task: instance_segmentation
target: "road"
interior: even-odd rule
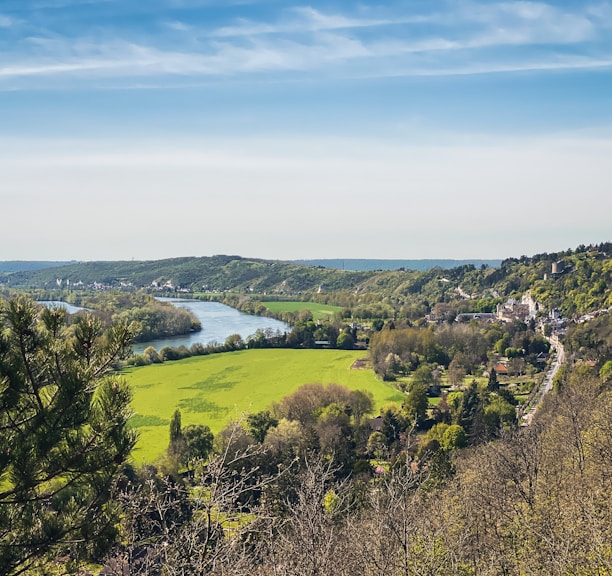
[[[558,336],[554,335],[549,338],[552,348],[556,350],[556,356],[545,377],[530,406],[530,409],[522,416],[520,426],[527,426],[531,423],[534,416],[546,393],[552,389],[553,385],[553,381],[555,376],[565,360],[565,354],[563,345],[559,341]]]

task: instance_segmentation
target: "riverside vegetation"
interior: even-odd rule
[[[610,244],[503,262],[499,270],[465,268],[445,271],[373,273],[356,290],[320,291],[318,286],[302,298],[342,307],[326,322],[316,322],[307,310],[295,311],[291,338],[269,343],[265,334],[233,346],[230,353],[133,369],[128,379],[163,369],[169,372],[166,394],[180,387],[185,399],[211,400],[213,394],[236,387],[244,365],[256,366],[259,354],[279,355],[274,363],[281,382],[291,382],[286,353],[309,354],[321,358],[367,359],[381,380],[355,381],[350,389],[330,381],[271,385],[271,399],[210,427],[189,402],[169,407],[157,428],[166,432],[164,455],[150,466],[126,458],[136,440],[128,422],[129,388],[111,367],[122,367],[126,340],[138,326],[123,319],[104,334],[102,323],[89,315],[69,319],[60,311],[46,311],[21,296],[3,301],[0,346],[0,424],[4,430],[1,465],[0,534],[1,574],[65,572],[81,569],[108,574],[323,574],[599,575],[612,573],[612,526],[610,458],[612,409],[610,282]],[[529,428],[517,427],[515,403],[538,382],[550,350],[545,336],[554,326],[545,315],[555,308],[570,316],[589,314],[566,324],[564,340],[567,360]],[[533,322],[455,321],[460,312],[484,313],[507,298],[529,288],[543,306]],[[249,307],[264,304],[269,295],[255,294],[251,265],[248,290],[223,295]],[[361,347],[362,351],[302,350],[325,340],[332,346]],[[181,382],[176,370],[200,363],[197,379]],[[231,258],[223,265],[238,275],[241,259]],[[275,299],[295,299],[296,294],[276,293]],[[555,276],[543,280],[554,261]],[[374,376],[364,368],[351,373]],[[430,313],[428,323],[418,312]]]
[[[64,290],[29,290],[28,293],[37,300],[48,300],[61,301],[84,308],[95,315],[101,322],[103,326],[108,327],[114,323],[121,322],[134,323],[135,329],[133,342],[145,342],[156,339],[186,334],[201,330],[201,323],[187,310],[173,306],[169,303],[161,301],[143,291],[98,291],[80,290],[76,291]]]

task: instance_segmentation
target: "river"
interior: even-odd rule
[[[182,299],[168,298],[159,298],[159,300],[169,302],[178,307],[186,308],[192,312],[202,325],[201,331],[185,335],[145,342],[140,342],[133,345],[134,353],[142,353],[147,346],[152,346],[159,351],[166,346],[178,347],[182,345],[189,347],[197,342],[205,345],[213,343],[223,344],[229,335],[238,334],[244,339],[254,334],[259,329],[282,333],[290,331],[290,326],[284,322],[271,318],[249,315],[221,303]]]
[[[191,311],[203,326],[201,331],[184,335],[144,342],[138,342],[133,345],[133,352],[140,355],[146,347],[152,346],[159,351],[165,346],[178,347],[183,345],[189,348],[192,344],[199,343],[205,345],[213,343],[223,344],[229,335],[238,334],[245,340],[259,329],[266,331],[270,331],[274,334],[278,333],[290,332],[290,326],[284,322],[271,318],[250,315],[220,303],[194,300],[171,298],[157,298],[161,301],[170,302],[175,306],[185,308]],[[67,312],[71,314],[87,309],[59,301],[39,301],[39,303],[52,307],[60,306],[66,308]]]

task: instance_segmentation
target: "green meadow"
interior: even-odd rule
[[[275,313],[286,312],[298,312],[303,310],[307,310],[311,312],[315,321],[318,320],[327,319],[336,312],[342,310],[342,307],[310,302],[288,301],[274,301],[270,302],[261,302],[266,308]]]
[[[229,422],[245,413],[262,411],[306,383],[337,383],[352,389],[368,390],[372,392],[377,410],[387,402],[400,402],[403,396],[392,386],[377,379],[371,369],[350,369],[355,360],[364,356],[364,351],[268,349],[255,349],[204,356],[125,370],[124,374],[133,391],[133,408],[135,412],[131,422],[139,433],[139,439],[133,455],[135,463],[152,462],[165,451],[168,444],[170,418],[177,407],[181,410],[183,426],[190,424],[206,424],[216,434]]]

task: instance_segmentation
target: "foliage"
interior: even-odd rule
[[[115,508],[109,501],[110,490],[118,470],[129,454],[135,441],[135,435],[128,427],[130,392],[123,379],[109,373],[115,363],[129,351],[133,331],[125,323],[116,325],[103,334],[99,320],[91,316],[80,316],[72,327],[68,327],[64,309],[43,309],[21,295],[1,305],[0,364],[0,574],[20,573],[29,570],[32,565],[62,551],[68,551],[74,559],[82,555],[98,556],[114,536],[113,523]]]
[[[186,426],[183,430],[183,435],[186,446],[186,457],[187,461],[196,460],[206,460],[212,451],[213,447],[214,437],[208,426],[204,425],[191,425]]]
[[[403,410],[409,422],[416,427],[420,426],[425,419],[428,406],[427,392],[426,385],[422,383],[416,382],[412,384],[403,404]]]
[[[394,371],[404,366],[403,370],[414,370],[422,363],[437,363],[444,360],[444,353],[435,338],[433,331],[413,328],[391,330],[387,329],[374,333],[370,341],[370,357],[375,370],[381,376],[389,372],[389,362],[397,356],[400,364]]]
[[[467,436],[463,428],[456,424],[448,426],[442,435],[440,442],[441,447],[445,450],[451,450],[465,447],[467,444]]]
[[[269,429],[278,426],[279,421],[271,415],[269,410],[265,410],[254,414],[249,414],[247,417],[247,424],[249,432],[254,439],[259,443],[263,443]]]
[[[612,360],[608,360],[603,366],[600,371],[599,375],[602,381],[606,383],[612,380]]]
[[[433,393],[440,383],[438,367],[447,368],[448,381],[455,386],[461,386],[466,374],[479,375],[500,355],[504,353],[511,359],[521,361],[511,363],[510,367],[522,374],[530,365],[534,372],[541,369],[538,354],[548,352],[550,345],[546,339],[522,322],[487,324],[445,324],[421,328],[413,327],[386,329],[372,335],[369,350],[374,368],[378,375],[387,380],[394,380],[409,373],[411,382],[423,384]],[[496,381],[490,381],[491,390],[496,390]]]
[[[349,331],[345,330],[345,331],[341,332],[337,339],[337,344],[336,344],[339,349],[349,350],[354,347],[355,342],[353,337]]]
[[[182,439],[182,435],[181,414],[180,410],[176,409],[173,414],[170,424],[170,446],[181,441]]]
[[[373,409],[373,397],[371,393],[360,390],[352,390],[336,384],[329,384],[325,386],[321,384],[304,384],[293,393],[285,397],[274,408],[280,417],[298,421],[303,425],[312,423],[324,413],[324,409],[332,406],[349,416],[354,416],[358,423],[365,414],[370,413]]]
[[[612,357],[612,310],[587,322],[570,325],[567,330],[564,340],[567,354],[576,359],[580,359],[590,361],[594,361],[601,366]]]
[[[477,573],[493,568],[495,573],[516,574],[607,574],[612,568],[609,543],[612,530],[609,493],[611,488],[608,467],[610,432],[608,424],[612,407],[610,392],[588,377],[579,376],[571,381],[558,396],[551,397],[538,422],[530,428],[505,435],[502,440],[483,446],[460,461],[458,475],[446,494],[447,512],[455,518],[461,517],[463,523],[458,530],[466,530],[464,544],[458,548],[463,561],[471,563]]]

